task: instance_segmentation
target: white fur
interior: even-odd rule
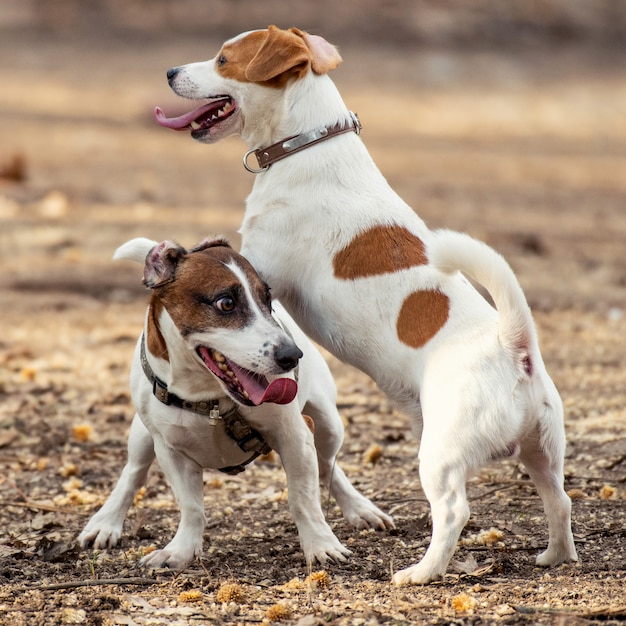
[[[158,324],[167,344],[169,361],[147,354],[152,370],[167,383],[171,391],[188,400],[219,399],[223,414],[234,404],[216,379],[198,359],[190,346],[200,341],[230,356],[241,365],[250,367],[248,359],[260,360],[260,346],[281,341],[295,341],[304,354],[298,367],[298,397],[288,405],[264,404],[254,407],[239,405],[240,413],[280,455],[287,477],[290,510],[296,523],[307,562],[344,561],[349,552],[337,539],[325,520],[320,503],[319,479],[326,486],[341,508],[347,521],[357,528],[384,528],[393,526],[393,521],[353,488],[335,459],[343,439],[343,424],[335,406],[336,391],[327,363],[279,304],[274,302],[275,315],[289,331],[291,339],[275,321],[264,320],[242,270],[235,264],[231,269],[244,285],[252,318],[243,331],[226,331],[215,327],[201,337],[190,336],[183,338],[165,309]],[[78,538],[82,547],[92,544],[97,549],[115,546],[122,534],[124,518],[137,491],[145,481],[150,465],[156,457],[174,493],[182,514],[178,530],[168,545],[147,555],[141,562],[142,566],[184,569],[201,553],[204,518],[202,468],[217,468],[238,464],[249,458],[223,430],[210,425],[207,417],[162,404],[153,395],[151,386],[141,367],[138,341],[131,370],[131,391],[137,412],[131,426],[128,444],[128,461],[115,488],[102,508],[92,517]],[[132,260],[142,264],[157,242],[139,237],[119,247],[114,258]],[[302,411],[313,419],[316,431],[313,436],[302,418]]]
[[[356,134],[348,132],[281,160],[255,178],[241,229],[243,254],[247,256],[306,333],[341,359],[365,371],[414,420],[421,434],[420,479],[431,506],[434,533],[423,560],[393,575],[395,584],[426,583],[443,576],[469,514],[465,485],[468,476],[494,457],[518,452],[542,498],[549,525],[548,549],[536,558],[539,565],[553,565],[577,559],[570,524],[570,501],[563,488],[563,456],[565,444],[561,401],[541,359],[530,312],[511,269],[493,250],[457,233],[433,233],[387,183]],[[280,89],[222,78],[214,60],[180,67],[170,83],[176,93],[187,98],[207,98],[227,94],[239,105],[237,117],[204,141],[214,141],[227,134],[240,134],[250,149],[266,146],[294,134],[349,119],[349,112],[329,76],[309,72]],[[423,242],[433,263],[351,281],[336,279],[331,260],[360,232],[385,223],[407,229]],[[399,341],[395,324],[400,306],[409,293],[432,288],[448,296],[451,308],[448,321],[426,345],[417,350]],[[472,274],[488,288],[500,310],[498,314],[456,269]]]

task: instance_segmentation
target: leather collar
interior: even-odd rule
[[[259,173],[266,170],[274,163],[311,146],[337,135],[348,132],[354,132],[360,134],[362,126],[358,117],[355,113],[349,111],[350,119],[349,123],[340,122],[332,126],[324,126],[305,133],[293,136],[266,147],[247,151],[243,158],[243,164],[246,170],[252,173]],[[249,166],[247,161],[252,153],[256,157],[259,167],[255,168]]]
[[[145,340],[145,335],[142,334],[141,340],[140,357],[141,363],[144,373],[150,382],[152,386],[153,395],[161,402],[166,405],[175,407],[199,414],[208,416],[214,419],[220,419],[219,400],[188,401],[169,391],[166,383],[156,376],[149,363],[146,355]]]

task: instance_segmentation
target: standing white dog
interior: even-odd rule
[[[322,356],[278,304],[274,304],[280,324],[272,317],[269,290],[247,261],[221,239],[207,239],[190,251],[173,243],[140,238],[129,241],[117,250],[114,257],[144,263],[144,282],[152,291],[144,329],[136,347],[131,373],[131,390],[137,413],[133,419],[128,444],[128,461],[108,501],[90,520],[78,538],[81,546],[113,547],[120,538],[125,515],[156,456],[181,508],[180,526],[170,544],[143,557],[142,566],[184,569],[201,551],[204,525],[203,468],[217,469],[236,474],[261,453],[277,450],[287,473],[289,505],[307,562],[344,561],[349,552],[337,539],[325,520],[320,503],[319,480],[329,487],[348,522],[358,528],[393,528],[392,520],[355,490],[334,460],[343,440],[343,424],[335,406],[336,391],[330,371]],[[303,421],[302,410],[312,419],[314,436]],[[297,384],[292,371],[301,357]]]
[[[504,260],[489,247],[456,232],[430,232],[413,210],[389,187],[359,138],[359,121],[347,108],[327,73],[342,61],[335,48],[323,39],[296,29],[270,28],[244,33],[225,43],[214,59],[169,69],[168,79],[173,91],[184,98],[209,100],[198,109],[176,118],[167,118],[158,108],[155,113],[161,126],[190,131],[192,138],[208,143],[238,133],[250,148],[243,160],[248,169],[257,173],[241,230],[243,252],[305,331],[338,357],[365,371],[418,425],[421,432],[420,479],[431,507],[433,528],[430,546],[420,562],[394,574],[394,583],[426,583],[443,576],[469,514],[465,485],[469,475],[495,457],[518,453],[542,498],[549,525],[548,549],[537,557],[538,565],[549,566],[577,559],[570,522],[571,503],[563,487],[564,430],[561,400],[544,367],[531,314],[515,276]],[[497,313],[458,271],[468,273],[487,288],[496,303]],[[253,154],[258,159],[259,168],[249,165]]]

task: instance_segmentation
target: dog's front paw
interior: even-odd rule
[[[90,521],[85,528],[80,534],[78,538],[78,543],[83,549],[91,545],[95,549],[111,548],[118,544],[122,531],[122,524],[111,524],[106,522],[94,523]]]
[[[392,517],[384,513],[369,500],[359,494],[359,497],[353,499],[344,507],[343,512],[345,519],[349,524],[358,529],[374,529],[383,530],[396,528]]]
[[[182,571],[192,563],[195,558],[201,551],[201,547],[196,549],[189,547],[182,549],[176,546],[171,541],[165,548],[151,552],[145,556],[139,561],[139,566],[152,569],[167,568],[178,571]]]
[[[394,574],[392,579],[392,583],[397,586],[410,585],[424,585],[439,579],[443,576],[422,565],[422,561],[408,568],[399,571]]]
[[[341,563],[345,563],[352,552],[344,546],[335,536],[331,531],[328,535],[320,536],[313,540],[305,541],[301,541],[307,564],[311,564],[316,561],[323,565],[329,562]]]

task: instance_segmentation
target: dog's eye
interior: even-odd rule
[[[220,67],[221,67],[226,64],[227,60],[225,56],[224,55],[220,55],[217,61],[217,65]]]
[[[235,300],[230,296],[225,296],[218,298],[214,303],[215,308],[222,312],[226,313],[231,312],[235,309],[236,305]]]

